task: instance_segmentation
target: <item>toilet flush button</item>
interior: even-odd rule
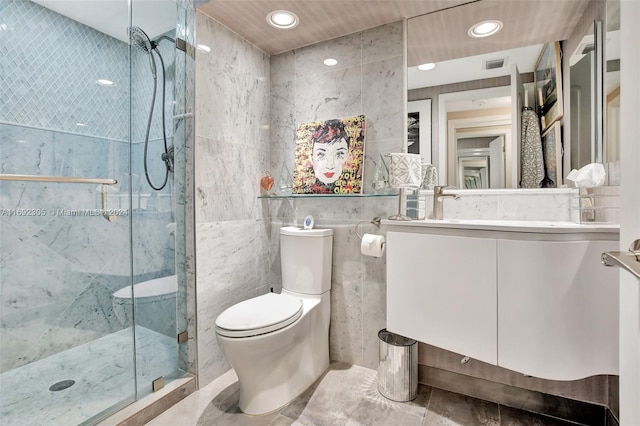
[[[313,216],[309,215],[304,219],[304,229],[312,229],[314,225],[314,220]]]

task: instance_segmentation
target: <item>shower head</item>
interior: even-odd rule
[[[147,35],[141,28],[135,26],[128,28],[129,32],[129,37],[132,44],[141,51],[146,54],[150,54],[154,47],[150,39]]]
[[[139,27],[135,26],[128,28],[129,36],[131,44],[139,50],[144,53],[149,55],[150,59],[149,58],[151,69],[154,79],[156,78],[156,70],[155,61],[153,57],[152,52],[156,46],[155,42],[151,41],[145,32]]]

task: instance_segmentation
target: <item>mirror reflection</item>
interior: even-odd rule
[[[592,85],[596,63],[594,31],[594,27],[590,27],[569,59],[570,65],[570,107],[572,118],[570,125],[573,142],[570,155],[572,168],[579,169],[595,160],[596,133],[595,124],[595,92]]]
[[[609,185],[619,185],[619,176],[618,171],[620,159],[620,144],[619,135],[620,123],[619,119],[620,101],[620,0],[608,0],[606,4],[605,42],[605,65],[604,82],[605,88],[604,125],[604,139],[605,143],[604,160],[608,165]]]
[[[593,72],[581,82],[569,75],[569,53],[564,51],[565,47],[575,50],[579,40],[593,36],[593,22],[597,19],[603,21],[604,2],[545,2],[545,8],[532,8],[529,2],[513,2],[508,10],[499,10],[496,4],[477,2],[410,19],[408,23],[408,89],[409,111],[414,102],[429,100],[431,109],[430,153],[421,145],[420,151],[424,161],[437,166],[440,183],[465,188],[559,187],[564,185],[564,175],[583,162],[593,162],[591,152],[597,142],[577,130],[573,133],[568,127],[579,125],[589,130],[596,121],[602,123],[602,115],[593,115],[594,101],[586,91],[595,86]],[[538,98],[545,82],[536,86],[536,69],[545,47],[554,45],[559,40],[563,58],[553,65],[558,71],[556,85],[562,87],[560,113],[543,128],[540,122],[540,106],[555,98],[551,89],[540,102]],[[542,149],[531,155],[526,139],[529,133],[524,115],[524,111],[532,111],[538,122],[538,146],[551,139],[559,143],[549,159]],[[504,24],[500,32],[488,37],[473,40],[469,35],[473,23],[494,18]],[[568,104],[575,101],[568,92],[578,85],[585,86],[580,99],[587,102],[578,111],[589,111],[591,124],[574,117],[574,111]],[[616,119],[615,89],[608,90],[611,114],[607,121]],[[581,65],[585,67],[590,58],[589,48],[596,49],[592,42],[591,47],[585,46]],[[432,63],[429,71],[421,71],[417,65]],[[615,145],[604,154],[615,159]],[[527,176],[534,176],[534,185],[524,184]],[[547,178],[547,169],[553,167],[554,179]],[[535,171],[528,170],[532,157]],[[574,137],[579,141],[573,153]]]
[[[442,180],[459,188],[477,189],[500,188],[517,188],[519,180],[517,164],[518,158],[517,146],[519,125],[512,126],[513,121],[519,122],[522,108],[534,105],[534,84],[533,71],[544,44],[538,44],[519,48],[439,62],[428,74],[413,67],[408,70],[410,96],[428,96],[437,107],[432,116],[437,117],[437,125],[432,124],[437,130],[432,131],[432,140],[438,144],[438,156],[432,156],[432,163],[437,165]]]

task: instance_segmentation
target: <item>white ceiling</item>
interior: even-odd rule
[[[539,43],[536,45],[479,55],[439,62],[433,70],[421,71],[414,67],[408,69],[408,90],[424,87],[437,86],[459,82],[506,76],[511,74],[511,66],[516,64],[520,73],[533,72],[538,58],[544,45]],[[505,64],[502,68],[487,70],[484,67],[486,60],[505,59]]]
[[[128,0],[31,0],[34,2],[54,11],[124,42],[128,43],[128,31],[129,23]],[[142,28],[149,37],[153,39],[176,27],[176,3],[172,0],[134,0],[132,11],[132,25]]]

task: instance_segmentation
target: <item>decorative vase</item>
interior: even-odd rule
[[[291,174],[285,163],[283,162],[280,172],[280,177],[279,175],[278,183],[276,189],[277,195],[287,196],[292,194],[293,183],[293,179]]]
[[[374,160],[374,164],[376,165],[374,176],[371,186],[373,193],[378,194],[387,194],[391,189],[389,182],[389,177],[388,168],[385,163],[383,158],[381,155],[381,159],[377,164]]]

